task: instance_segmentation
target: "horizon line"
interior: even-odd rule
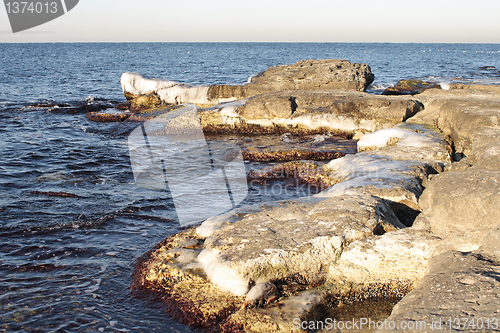
[[[0,41],[0,44],[23,44],[62,43],[128,43],[200,43],[198,44],[207,43],[228,43],[226,44],[235,43],[266,43],[273,44],[271,43],[292,44],[296,43],[307,44],[481,44],[500,45],[500,42],[397,42],[377,41],[363,42],[357,41],[353,42],[337,41]]]

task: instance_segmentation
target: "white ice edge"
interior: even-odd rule
[[[361,148],[381,148],[387,146],[391,139],[400,139],[396,146],[405,147],[414,147],[421,148],[430,147],[436,144],[437,140],[434,138],[421,134],[398,128],[391,128],[387,129],[383,129],[372,133],[368,133],[362,136],[358,142],[358,150]]]
[[[217,251],[209,249],[205,249],[198,255],[198,261],[203,267],[210,281],[220,288],[236,295],[243,296],[249,291],[249,280],[240,275],[229,266],[227,262],[222,261]]]
[[[122,74],[121,79],[121,86],[124,93],[127,92],[134,95],[144,95],[153,93],[157,93],[163,102],[169,104],[181,104],[185,103],[204,104],[213,104],[219,101],[209,101],[208,96],[208,92],[209,86],[204,85],[196,86],[192,86],[187,84],[183,84],[173,81],[154,78],[146,78],[139,74],[134,72],[127,72]]]

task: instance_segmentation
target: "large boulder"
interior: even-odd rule
[[[500,170],[495,171],[470,168],[464,172],[452,171],[434,176],[428,183],[426,188],[420,199],[419,203],[431,225],[432,231],[437,235],[447,241],[449,247],[457,250],[466,251],[477,250],[482,239],[499,223],[500,211]]]
[[[304,60],[291,65],[283,65],[270,68],[252,78],[249,84],[245,85],[245,95],[248,97],[267,92],[289,90],[325,90],[344,89],[360,91],[365,91],[368,86],[374,81],[374,76],[369,66],[365,64],[351,63],[345,60]]]

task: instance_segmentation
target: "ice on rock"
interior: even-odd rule
[[[208,100],[208,86],[197,86],[179,85],[175,86],[161,89],[157,91],[162,101],[168,104],[181,104],[185,103],[204,104],[212,104],[214,103]]]
[[[121,81],[122,91],[135,95],[142,95],[154,93],[158,94],[163,102],[169,104],[181,104],[185,103],[204,104],[213,104],[219,101],[208,101],[208,94],[209,86],[193,86],[172,81],[153,78],[145,78],[139,74],[134,72],[127,72],[122,74]]]
[[[180,84],[173,81],[164,80],[153,78],[145,78],[139,74],[134,72],[127,72],[122,74],[121,79],[121,86],[123,91],[134,95],[138,95],[149,94],[165,88],[169,88]]]
[[[357,188],[363,188],[369,186],[373,188],[389,189],[402,186],[406,188],[415,188],[421,191],[421,186],[418,181],[410,170],[420,165],[420,162],[394,160],[383,156],[379,156],[369,153],[359,153],[352,156],[348,156],[331,161],[327,167],[332,170],[331,176],[337,178],[344,180],[316,195],[318,197],[331,197],[357,193]],[[395,201],[403,200],[408,198],[402,197],[399,198],[395,197],[391,198],[387,197],[384,199],[391,199]]]
[[[203,267],[205,272],[212,283],[227,291],[240,296],[246,295],[249,290],[250,283],[249,279],[244,277],[229,266],[229,263],[221,260],[219,253],[216,251],[211,251],[203,250],[198,257],[198,261]]]
[[[436,144],[437,140],[435,138],[403,129],[397,128],[392,128],[388,129],[385,129],[363,135],[358,142],[358,149],[359,151],[385,147],[389,145],[396,145],[402,147],[413,147],[422,148],[431,146]]]

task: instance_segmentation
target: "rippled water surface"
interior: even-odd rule
[[[119,82],[121,73],[127,71],[194,84],[243,83],[252,75],[271,66],[306,59],[339,58],[370,64],[377,78],[371,91],[377,91],[404,78],[422,78],[438,81],[470,81],[490,83],[500,83],[499,69],[479,69],[483,66],[499,66],[500,45],[464,44],[324,44],[222,43],[204,44],[180,43],[165,44],[119,43],[115,44],[0,44],[0,265],[0,331],[53,332],[126,332],[130,331],[187,332],[195,331],[168,319],[162,307],[128,291],[135,260],[165,237],[179,230],[175,210],[167,192],[142,189],[135,185],[128,153],[127,136],[138,125],[95,123],[88,121],[82,113],[65,112],[63,108],[32,106],[37,103],[98,104],[113,104],[124,101]],[[247,203],[307,195],[307,190],[298,189],[290,193],[273,193],[264,186],[251,187]],[[66,193],[62,198],[49,193]]]

